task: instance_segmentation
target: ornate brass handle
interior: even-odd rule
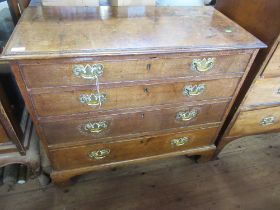
[[[98,134],[102,132],[103,131],[108,128],[108,123],[105,121],[102,121],[98,122],[89,122],[81,126],[81,130],[83,133],[92,134]]]
[[[110,149],[101,149],[99,150],[93,151],[88,154],[89,157],[93,159],[99,160],[104,158],[110,154]]]
[[[85,79],[92,80],[96,79],[98,77],[103,75],[103,71],[104,67],[102,64],[94,64],[92,65],[88,64],[84,65],[78,64],[73,66],[73,74],[78,77]]]
[[[280,95],[280,88],[278,88],[278,91],[277,89],[276,94]]]
[[[260,121],[260,125],[265,126],[271,125],[276,123],[277,120],[275,116],[269,116],[264,118]]]
[[[192,64],[192,69],[200,72],[205,72],[213,68],[216,60],[215,58],[204,58],[202,59],[193,59]]]
[[[176,120],[181,121],[188,121],[196,117],[197,117],[198,113],[198,110],[194,109],[190,110],[192,111],[181,111],[176,114]]]
[[[98,93],[96,94],[84,94],[80,95],[80,102],[83,104],[87,104],[89,106],[96,106],[100,105],[105,102],[106,98],[106,94],[102,93]]]
[[[195,96],[199,95],[203,93],[206,87],[206,85],[204,84],[200,84],[196,85],[189,85],[185,86],[183,91],[183,95],[188,96]]]
[[[171,141],[171,145],[173,146],[177,146],[176,147],[185,145],[190,139],[189,137],[183,137],[179,138],[173,139]]]

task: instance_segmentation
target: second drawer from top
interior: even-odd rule
[[[240,78],[232,78],[228,79],[211,80],[199,81],[191,81],[153,84],[130,86],[125,86],[109,88],[101,88],[99,92],[95,89],[97,87],[87,87],[84,89],[75,89],[71,90],[67,89],[65,91],[55,90],[46,93],[42,92],[33,93],[32,97],[35,108],[40,117],[55,116],[77,114],[107,110],[133,108],[147,107],[159,105],[176,104],[196,101],[216,99],[226,99],[232,96],[236,88]]]

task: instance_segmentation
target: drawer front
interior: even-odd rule
[[[235,78],[233,79],[228,79],[204,81],[171,83],[122,87],[110,88],[101,88],[99,93],[93,88],[89,88],[86,90],[79,90],[59,92],[34,94],[32,96],[38,115],[43,117],[50,116],[65,115],[100,111],[105,110],[120,109],[140,107],[178,103],[211,99],[228,98],[233,95],[235,89],[240,78]],[[100,96],[100,101],[98,97],[98,96]]]
[[[95,83],[95,76],[98,75],[99,81],[101,83],[107,83],[125,81],[138,81],[171,78],[208,75],[229,73],[244,72],[250,57],[250,54],[235,54],[237,55],[214,56],[202,56],[173,58],[157,59],[135,60],[102,61],[97,61],[82,63],[49,64],[35,65],[22,65],[21,68],[23,72],[23,75],[28,87],[34,88],[45,87],[66,86],[90,84]]]
[[[9,139],[6,133],[6,132],[1,124],[0,125],[0,143],[4,143],[9,141]]]
[[[269,132],[275,130],[280,129],[280,107],[273,107],[275,108],[259,109],[261,110],[245,111],[240,113],[235,122],[229,133],[229,137],[238,136],[250,135],[255,134]]]
[[[104,144],[96,144],[74,147],[69,147],[64,149],[50,150],[50,155],[53,162],[53,166],[55,170],[69,169],[102,164],[121,161],[130,160],[157,155],[190,149],[196,147],[207,146],[213,143],[217,130],[217,128],[209,128],[205,129],[197,130],[173,134],[169,134],[155,137],[153,137],[115,142]]]
[[[250,90],[244,103],[245,106],[263,106],[268,105],[279,104],[280,102],[280,77],[278,77],[274,78],[258,79]]]
[[[227,107],[227,102],[221,102],[217,103],[192,106],[184,106],[173,108],[167,108],[147,110],[142,112],[126,113],[115,115],[111,115],[92,117],[77,118],[57,121],[45,122],[40,122],[47,140],[49,144],[56,144],[68,142],[73,142],[94,141],[94,140],[120,136],[137,135],[149,132],[170,129],[180,128],[209,123],[220,122]]]
[[[279,76],[280,78],[280,44],[278,44],[278,45],[270,60],[267,65],[264,71],[263,75],[266,77],[270,77]]]

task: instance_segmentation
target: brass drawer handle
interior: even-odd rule
[[[78,64],[73,66],[73,74],[78,77],[85,79],[91,80],[95,80],[96,78],[101,76],[103,75],[103,71],[104,67],[102,64],[94,64],[92,65],[88,64],[84,65]]]
[[[93,93],[91,94],[84,94],[80,95],[80,102],[83,104],[87,104],[89,106],[95,106],[102,105],[102,103],[104,103],[106,99],[106,94],[102,93],[98,93],[94,94]]]
[[[183,95],[188,96],[197,96],[203,93],[206,87],[206,85],[204,84],[199,84],[197,85],[189,85],[185,86],[183,91]]]
[[[189,142],[190,138],[188,137],[182,137],[180,138],[172,139],[171,141],[171,145],[174,146],[178,147],[181,146],[182,146]]]
[[[276,92],[277,95],[280,95],[280,88],[278,88],[278,90]]]
[[[201,59],[193,59],[192,64],[192,69],[200,72],[205,72],[211,70],[214,66],[216,59],[214,58],[205,58]]]
[[[90,152],[88,155],[90,158],[98,160],[102,159],[106,157],[110,154],[110,149],[105,148],[107,149],[102,149]]]
[[[105,121],[101,121],[99,122],[89,122],[81,126],[81,130],[83,133],[92,134],[98,134],[102,132],[108,128],[108,123]]]
[[[198,110],[194,109],[190,110],[192,111],[181,111],[176,114],[176,120],[181,121],[188,121],[194,119],[196,116],[197,118],[198,112]]]
[[[269,116],[264,118],[260,121],[260,125],[265,126],[271,125],[275,124],[277,120],[275,116]]]

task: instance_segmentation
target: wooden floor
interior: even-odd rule
[[[180,157],[110,170],[97,172],[80,177],[75,185],[61,189],[51,185],[44,189],[40,187],[37,180],[30,181],[26,185],[16,186],[14,190],[8,192],[0,186],[0,210],[45,210],[49,209],[60,210],[121,210],[134,209],[147,210],[152,209],[169,210],[190,210],[194,209],[211,210],[280,210],[280,134],[273,134],[245,138],[234,142],[225,149],[218,160],[203,164],[196,164],[184,157]]]

